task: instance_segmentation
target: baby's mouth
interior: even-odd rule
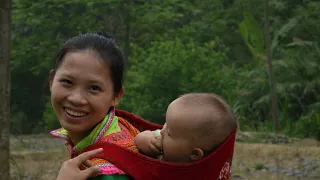
[[[87,115],[89,113],[74,111],[73,110],[66,108],[64,108],[65,112],[69,115],[75,117],[83,117]]]

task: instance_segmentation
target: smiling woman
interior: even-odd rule
[[[111,107],[118,105],[122,96],[123,92],[122,90],[118,95],[113,92],[113,82],[109,75],[110,74],[109,69],[105,63],[99,59],[97,55],[91,50],[84,50],[86,51],[70,52],[66,54],[59,68],[51,74],[52,78],[51,86],[51,97],[52,103],[61,125],[69,132],[69,136],[73,138],[73,143],[76,144],[90,133],[93,127],[97,125],[106,115]]]
[[[130,124],[124,119],[115,115],[115,108],[120,102],[124,92],[122,85],[123,81],[124,58],[120,49],[115,43],[114,39],[103,32],[82,34],[71,39],[66,42],[58,54],[56,60],[56,64],[50,75],[50,81],[51,101],[62,128],[52,131],[52,135],[66,139],[71,149],[71,158],[75,157],[82,153],[84,149],[98,142],[111,142],[127,148],[134,151],[137,151],[134,141],[134,137],[139,131]],[[102,175],[95,178],[112,179],[128,179],[129,177],[122,171],[102,157],[98,158],[92,158],[91,162],[102,169]]]

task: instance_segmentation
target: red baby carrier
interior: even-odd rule
[[[231,135],[225,140],[226,141],[212,153],[206,157],[198,161],[190,163],[181,164],[166,162],[151,158],[139,153],[134,152],[128,149],[123,148],[118,145],[109,143],[97,144],[90,146],[84,150],[87,151],[102,147],[105,150],[98,156],[102,157],[111,162],[136,180],[176,180],[180,179],[185,180],[193,180],[197,179],[202,180],[211,180],[230,179],[232,160],[234,151],[234,147],[236,132],[236,128]],[[152,123],[145,120],[140,117],[128,112],[121,110],[116,110],[116,115],[129,121],[130,123],[141,131],[146,130],[152,130],[161,129],[163,126]]]

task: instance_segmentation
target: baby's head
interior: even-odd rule
[[[78,138],[85,136],[91,131],[93,127],[104,119],[111,107],[118,105],[123,94],[123,88],[122,86],[123,80],[124,58],[121,50],[116,44],[114,39],[103,32],[89,33],[79,35],[67,40],[57,55],[54,68],[51,72],[50,77],[51,102],[62,127],[68,130],[69,134]]]
[[[181,96],[170,104],[167,110],[166,117],[166,123],[161,131],[163,150],[163,157],[165,161],[178,162],[190,162],[198,160],[209,154],[223,142],[232,132],[237,126],[237,120],[231,109],[225,101],[218,95],[207,93],[192,93]]]

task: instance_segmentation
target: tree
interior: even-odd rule
[[[11,25],[11,0],[3,0],[0,5],[0,103],[0,137],[0,175],[1,179],[6,180],[10,180],[10,173],[9,156],[10,156],[9,149],[10,151],[9,144],[9,130],[10,125],[9,118],[10,110],[9,106],[10,98],[10,72],[9,61],[10,57]]]
[[[183,94],[191,92],[213,92],[222,96],[229,100],[232,98],[233,90],[227,91],[227,87],[233,86],[237,83],[232,80],[233,68],[226,66],[227,59],[225,51],[215,50],[218,45],[215,41],[208,42],[201,46],[193,42],[185,42],[177,38],[175,40],[159,41],[153,41],[148,49],[137,47],[133,47],[133,54],[129,60],[132,64],[127,74],[126,81],[124,85],[127,90],[122,102],[120,108],[128,110],[146,119],[160,124],[164,123],[167,106],[176,98]]]
[[[272,69],[272,63],[270,47],[270,41],[269,22],[269,10],[268,12],[269,6],[269,1],[267,0],[264,1],[265,11],[265,34],[266,42],[265,40],[266,48],[266,53],[268,65],[269,77],[269,82],[271,90],[272,104],[272,113],[274,121],[274,125],[276,133],[278,133],[280,130],[280,123],[278,115],[277,97],[276,94],[276,84],[274,76]]]

